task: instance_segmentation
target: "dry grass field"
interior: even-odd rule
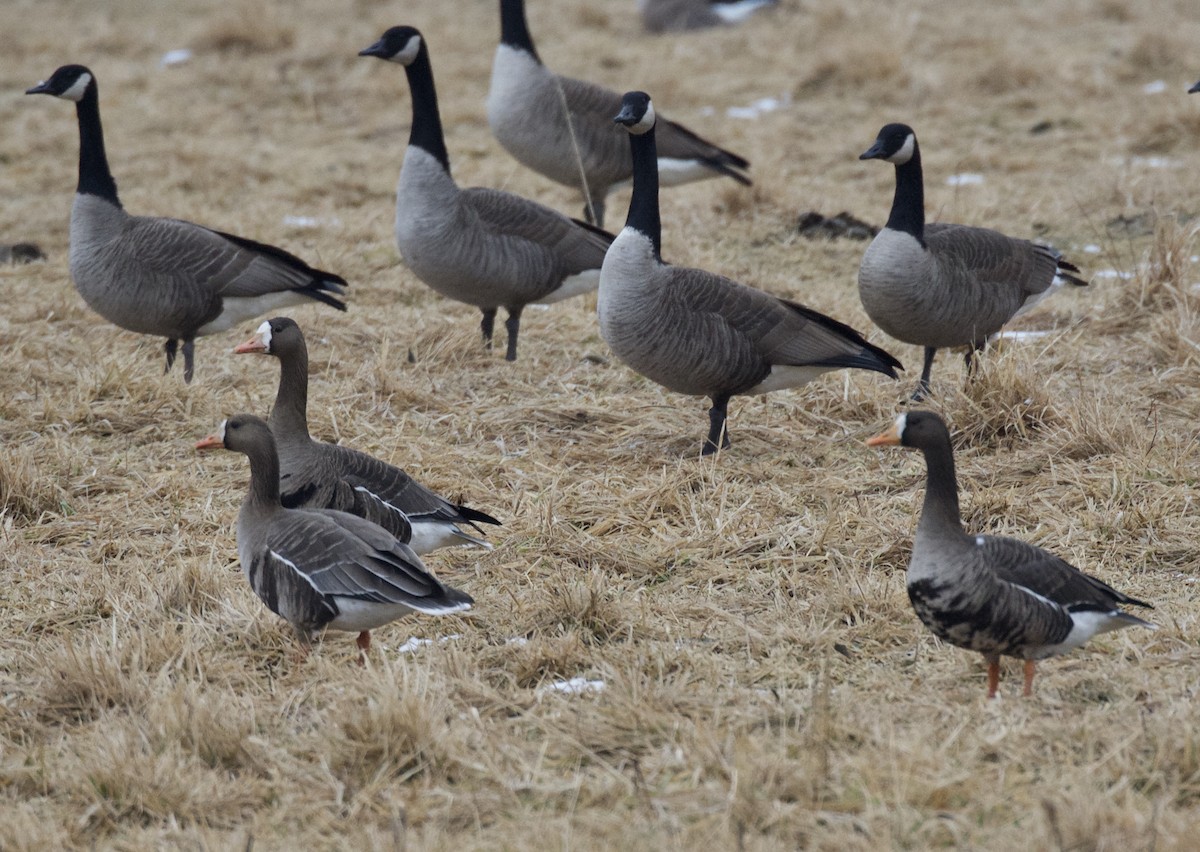
[[[721,180],[663,192],[664,257],[731,275],[854,324],[906,362],[904,380],[838,372],[802,389],[732,403],[730,451],[698,459],[707,402],[669,394],[615,362],[597,333],[593,297],[526,312],[516,364],[480,347],[477,311],[433,296],[400,263],[392,240],[393,194],[411,114],[402,69],[354,55],[393,23],[419,26],[430,42],[454,171],[461,184],[505,187],[578,215],[575,196],[516,165],[489,136],[483,106],[498,26],[495,0],[193,2],[8,0],[0,33],[0,242],[37,241],[49,259],[0,271],[0,849],[516,849],[1194,849],[1200,826],[1200,538],[1194,497],[1200,447],[1200,98],[1184,92],[1200,75],[1200,17],[1193,0],[1047,0],[994,3],[789,0],[738,29],[656,38],[641,34],[631,0],[530,0],[530,25],[544,60],[557,70],[653,94],[660,110],[752,160],[753,190]],[[72,104],[20,93],[68,61],[96,71],[111,163],[129,211],[182,217],[283,246],[351,281],[349,314],[296,309],[312,351],[312,431],[399,463],[426,483],[504,519],[492,552],[440,551],[427,564],[478,600],[466,618],[412,618],[379,630],[368,666],[359,668],[351,634],[331,634],[301,663],[290,631],[255,598],[237,567],[233,524],[249,473],[243,457],[191,449],[226,414],[268,411],[278,375],[274,362],[230,354],[258,323],[198,341],[196,382],[162,372],[161,341],[117,330],[86,309],[69,280],[66,257],[78,140]],[[1015,326],[1048,334],[1002,342],[969,387],[956,353],[939,356],[932,401],[954,428],[968,524],[1033,540],[1155,606],[1159,630],[1112,633],[1041,667],[1035,697],[1020,699],[1020,664],[1006,661],[1000,700],[986,702],[982,659],[932,640],[910,611],[903,578],[925,474],[918,455],[862,445],[906,406],[921,356],[870,326],[855,292],[862,241],[811,241],[794,231],[800,213],[848,211],[879,226],[892,199],[892,168],[856,159],[888,120],[913,124],[923,144],[928,215],[1051,240],[1091,276],[1091,288],[1062,293]],[[575,677],[604,684],[580,695],[552,688]],[[610,227],[621,226],[628,195],[612,197]],[[191,61],[164,68],[160,57],[185,47]],[[768,97],[777,109],[729,115]]]

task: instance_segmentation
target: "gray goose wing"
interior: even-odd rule
[[[471,600],[464,594],[449,590],[427,571],[412,550],[381,528],[361,518],[333,510],[291,510],[277,516],[266,537],[266,545],[276,558],[284,560],[293,572],[318,594],[326,598],[341,597],[372,603],[405,605],[422,612],[433,613],[460,609]]]
[[[1015,312],[1029,296],[1040,294],[1052,285],[1059,262],[1050,248],[1025,240],[1010,237],[995,230],[948,223],[933,223],[925,227],[925,239],[941,270],[956,279],[973,278],[988,288],[992,297],[1002,300]]]
[[[604,230],[583,224],[547,207],[507,192],[484,188],[470,188],[461,193],[465,203],[477,216],[482,226],[492,235],[505,238],[505,250],[530,271],[529,279],[536,277],[558,284],[562,277],[593,269],[598,270],[602,264],[605,252],[615,237]]]
[[[980,552],[991,565],[998,579],[1026,589],[1065,609],[1074,607],[1115,609],[1123,603],[1152,609],[1151,605],[1120,592],[1098,579],[1079,570],[1066,561],[1043,549],[1016,539],[1000,537],[984,536]]]
[[[212,318],[219,314],[221,297],[252,297],[290,290],[301,290],[313,298],[335,307],[344,308],[344,303],[333,297],[347,283],[339,276],[313,268],[297,257],[277,247],[211,229],[179,219],[150,217],[132,217],[128,234],[130,247],[138,264],[173,283],[176,298],[188,293],[196,301],[203,300]]]

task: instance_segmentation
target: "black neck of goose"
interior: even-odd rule
[[[923,190],[923,176],[919,148],[914,140],[913,154],[907,162],[895,165],[896,185],[893,203],[887,224],[888,229],[902,231],[912,235],[924,245],[924,228],[925,224]]]
[[[421,148],[436,158],[449,175],[450,167],[438,105],[431,64],[423,38],[419,51],[412,63],[405,67],[411,95],[413,115],[409,145]]]
[[[661,228],[659,202],[659,183],[658,164],[655,135],[655,127],[642,134],[630,134],[631,151],[633,166],[633,186],[626,226],[642,233],[651,240],[655,257],[661,261]]]
[[[98,100],[98,91],[94,81],[86,88],[83,98],[76,103],[76,107],[80,136],[79,177],[77,193],[95,195],[120,207],[116,183],[109,168],[105,150]]]
[[[501,36],[501,44],[527,52],[541,65],[540,60],[528,29],[525,12],[524,0],[500,0]]]
[[[942,436],[936,444],[923,448],[927,469],[927,488],[919,526],[957,533],[963,535],[953,451],[948,436]]]
[[[301,435],[305,438],[309,438],[306,413],[307,403],[308,371],[308,360],[306,346],[302,343],[295,349],[280,354],[280,380],[276,398],[269,420],[273,432],[278,436],[292,436]]]
[[[267,433],[262,444],[251,448],[247,455],[251,470],[250,486],[246,502],[261,506],[280,506],[280,467],[275,442]]]

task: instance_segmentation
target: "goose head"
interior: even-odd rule
[[[655,111],[650,97],[647,93],[639,91],[630,91],[623,96],[620,111],[613,119],[614,123],[623,125],[631,134],[640,135],[645,133],[654,127],[656,120]]]
[[[298,343],[303,346],[303,334],[295,321],[287,317],[276,317],[263,322],[250,339],[235,347],[234,352],[238,354],[261,354],[278,356],[282,353],[295,347]]]
[[[57,69],[49,78],[26,90],[25,94],[46,94],[80,103],[89,88],[95,88],[95,77],[87,67],[80,65],[66,65]]]
[[[869,439],[866,443],[870,446],[901,446],[921,449],[943,443],[949,444],[949,433],[946,425],[942,418],[934,412],[917,410],[900,414],[890,429]]]
[[[248,454],[252,448],[268,443],[273,447],[273,438],[265,421],[255,416],[247,414],[240,414],[226,419],[220,424],[215,432],[197,442],[194,447],[198,450],[225,449]]]
[[[411,65],[418,55],[422,44],[422,35],[418,30],[410,26],[396,26],[387,30],[375,43],[359,52],[359,56],[371,56],[406,66]]]
[[[859,156],[859,160],[874,159],[881,159],[899,166],[910,161],[916,148],[916,139],[914,131],[908,125],[897,123],[892,123],[885,126],[880,130],[874,143],[870,148]]]

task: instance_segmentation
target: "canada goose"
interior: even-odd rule
[[[412,612],[439,615],[468,610],[473,602],[471,596],[442,584],[426,570],[416,553],[386,530],[355,515],[329,509],[290,509],[280,504],[279,467],[275,441],[266,422],[245,413],[223,421],[216,432],[195,444],[197,449],[225,448],[247,455],[251,471],[249,491],[238,514],[237,535],[239,561],[253,589],[269,609],[289,622],[306,648],[317,631],[328,629],[360,632],[356,643],[365,654],[370,645],[370,631]]]
[[[653,34],[692,30],[740,23],[762,8],[775,5],[779,0],[639,0],[638,6],[645,29]]]
[[[375,43],[358,54],[371,56],[404,65],[413,101],[413,121],[397,189],[396,240],[401,254],[414,275],[443,296],[479,307],[483,314],[481,329],[490,348],[497,307],[507,308],[507,360],[515,361],[521,311],[529,303],[551,303],[595,290],[604,253],[613,236],[515,194],[483,188],[460,190],[451,176],[427,45],[421,33],[410,26],[392,27]]]
[[[706,271],[668,265],[662,261],[654,110],[649,96],[642,92],[627,92],[615,120],[629,131],[634,166],[633,191],[626,223],[608,251],[601,272],[598,311],[601,333],[613,352],[631,368],[674,392],[711,397],[710,430],[701,452],[706,455],[730,444],[725,429],[727,405],[733,395],[756,394],[801,385],[827,371],[851,367],[878,371],[894,378],[901,363],[850,328],[817,312]]]
[[[489,549],[491,544],[463,530],[459,525],[468,525],[481,533],[477,523],[500,525],[499,521],[485,513],[455,504],[421,485],[400,469],[352,448],[312,440],[307,423],[308,354],[303,333],[294,321],[284,316],[264,321],[251,339],[236,347],[235,352],[266,354],[279,359],[281,370],[277,396],[268,421],[279,450],[281,503],[288,508],[336,509],[355,514],[382,526],[421,555],[441,547],[453,545],[475,545]]]
[[[913,399],[922,399],[929,391],[929,379],[935,353],[938,348],[967,346],[966,365],[971,368],[974,354],[1009,320],[1031,309],[1065,281],[1082,287],[1088,282],[1072,274],[1080,269],[1063,259],[1055,249],[988,229],[945,223],[925,223],[920,152],[914,131],[906,125],[893,123],[882,127],[874,144],[859,159],[881,159],[895,164],[896,188],[889,219],[865,252],[859,271],[859,294],[867,314],[885,332],[898,340],[925,347],[923,371]]]
[[[1134,625],[1155,629],[1155,625],[1122,611],[1119,605],[1152,606],[1121,593],[1043,549],[1013,538],[968,534],[962,529],[952,447],[946,424],[936,413],[912,410],[899,416],[891,429],[866,441],[870,446],[899,445],[922,450],[927,468],[927,487],[907,574],[907,592],[919,619],[940,639],[983,654],[988,664],[988,698],[996,696],[1001,654],[1025,660],[1024,695],[1031,695],[1036,661],[1068,652],[1100,633]]]
[[[606,194],[631,179],[632,165],[627,146],[613,130],[611,118],[622,107],[619,93],[587,82],[557,75],[541,63],[527,27],[523,0],[500,0],[501,38],[495,55],[487,104],[488,121],[497,140],[518,161],[554,181],[581,190],[595,212],[585,208],[587,219],[603,226]],[[709,143],[681,125],[662,119],[660,123],[659,167],[662,184],[668,186],[724,175],[748,185],[752,182],[741,172],[750,166],[744,158]],[[563,106],[574,119],[568,128]],[[587,183],[586,191],[581,178],[581,158]]]
[[[184,377],[188,383],[193,377],[194,337],[223,331],[263,313],[313,300],[343,311],[344,278],[312,267],[282,249],[177,219],[128,215],[121,205],[105,153],[95,74],[82,65],[59,67],[50,78],[27,90],[25,94],[47,94],[75,102],[80,134],[79,180],[71,214],[69,265],[76,288],[90,308],[117,326],[138,333],[165,336],[167,371],[173,364],[179,341],[183,341]]]

